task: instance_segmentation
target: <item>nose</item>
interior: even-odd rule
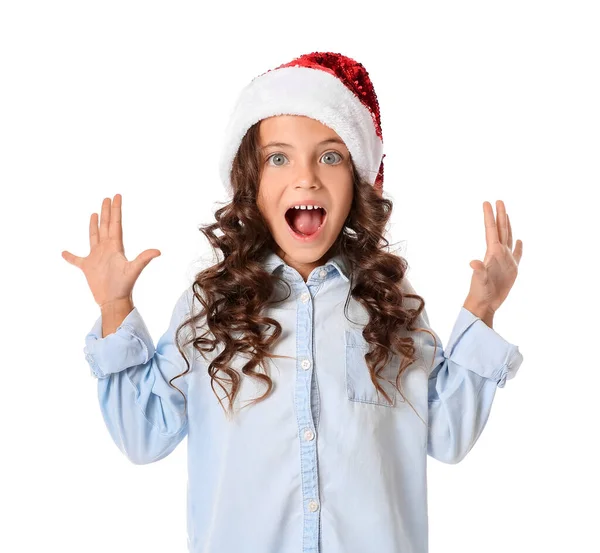
[[[313,162],[309,160],[307,161],[298,162],[296,166],[296,171],[294,177],[294,184],[299,187],[306,188],[313,188],[320,185],[320,181],[317,168]]]

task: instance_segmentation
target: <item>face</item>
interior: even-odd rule
[[[259,139],[262,157],[261,173],[257,201],[258,207],[266,220],[272,235],[279,248],[276,253],[290,266],[296,269],[306,281],[312,270],[328,260],[328,252],[338,236],[349,213],[353,197],[353,182],[349,151],[337,133],[317,120],[305,116],[281,115],[262,120],[259,127]],[[286,215],[288,208],[303,204],[323,206],[325,211],[308,209],[299,213],[291,211]],[[294,226],[309,232],[320,225],[317,231],[307,236],[302,237],[295,234],[288,221]]]

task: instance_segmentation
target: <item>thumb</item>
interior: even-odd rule
[[[65,250],[61,252],[61,255],[66,261],[75,266],[81,268],[82,263],[83,259],[82,258],[71,253]]]
[[[139,254],[132,262],[137,272],[139,273],[149,264],[152,259],[161,255],[160,251],[156,249],[149,249]]]
[[[479,260],[472,260],[470,263],[471,268],[475,271],[483,271],[485,267],[485,265]]]

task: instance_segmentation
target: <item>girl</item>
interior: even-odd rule
[[[382,137],[378,102],[366,69],[359,63],[338,53],[314,51],[256,77],[244,88],[230,117],[220,168],[231,202],[215,212],[216,223],[200,229],[224,259],[199,273],[177,301],[168,328],[155,346],[139,310],[132,303],[132,287],[143,268],[161,252],[148,249],[129,263],[123,253],[120,194],[103,202],[99,230],[95,213],[90,220],[90,254],[84,259],[63,251],[64,259],[82,269],[102,313],[86,337],[84,352],[98,384],[100,409],[115,444],[136,465],[160,461],[188,436],[188,543],[190,552],[331,553],[427,553],[428,545],[426,470],[427,454],[445,463],[459,463],[474,445],[486,424],[497,387],[514,377],[522,361],[521,352],[492,329],[493,317],[515,282],[523,245],[518,239],[513,252],[510,222],[502,202],[497,202],[497,221],[489,203],[484,202],[487,249],[484,261],[472,261],[472,284],[445,348],[429,324],[423,301],[405,277],[407,260],[386,252],[385,228],[394,204],[382,195],[383,171]]]

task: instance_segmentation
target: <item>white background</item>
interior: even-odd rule
[[[139,467],[127,461],[111,440],[100,415],[95,383],[83,354],[84,338],[99,314],[82,272],[60,257],[63,249],[84,257],[89,252],[88,223],[91,212],[100,213],[102,199],[121,192],[126,254],[130,260],[149,247],[162,250],[137,281],[133,299],[156,340],[166,329],[174,303],[212,249],[196,227],[210,222],[226,198],[217,170],[221,134],[237,94],[254,76],[304,53],[319,50],[342,52],[366,65],[381,105],[385,160],[385,192],[395,205],[388,239],[409,260],[411,282],[426,301],[431,324],[445,342],[468,291],[472,259],[483,259],[485,248],[482,202],[503,199],[524,250],[516,284],[493,322],[497,332],[519,347],[525,359],[516,378],[499,390],[485,430],[468,457],[455,466],[429,459],[430,553],[599,551],[598,398],[600,375],[598,360],[598,187],[600,183],[600,20],[597,3],[577,1],[431,2],[219,2],[31,2],[3,1],[0,10],[0,156],[2,264],[2,502],[4,509],[0,546],[1,551],[186,552],[186,440],[163,461]]]

